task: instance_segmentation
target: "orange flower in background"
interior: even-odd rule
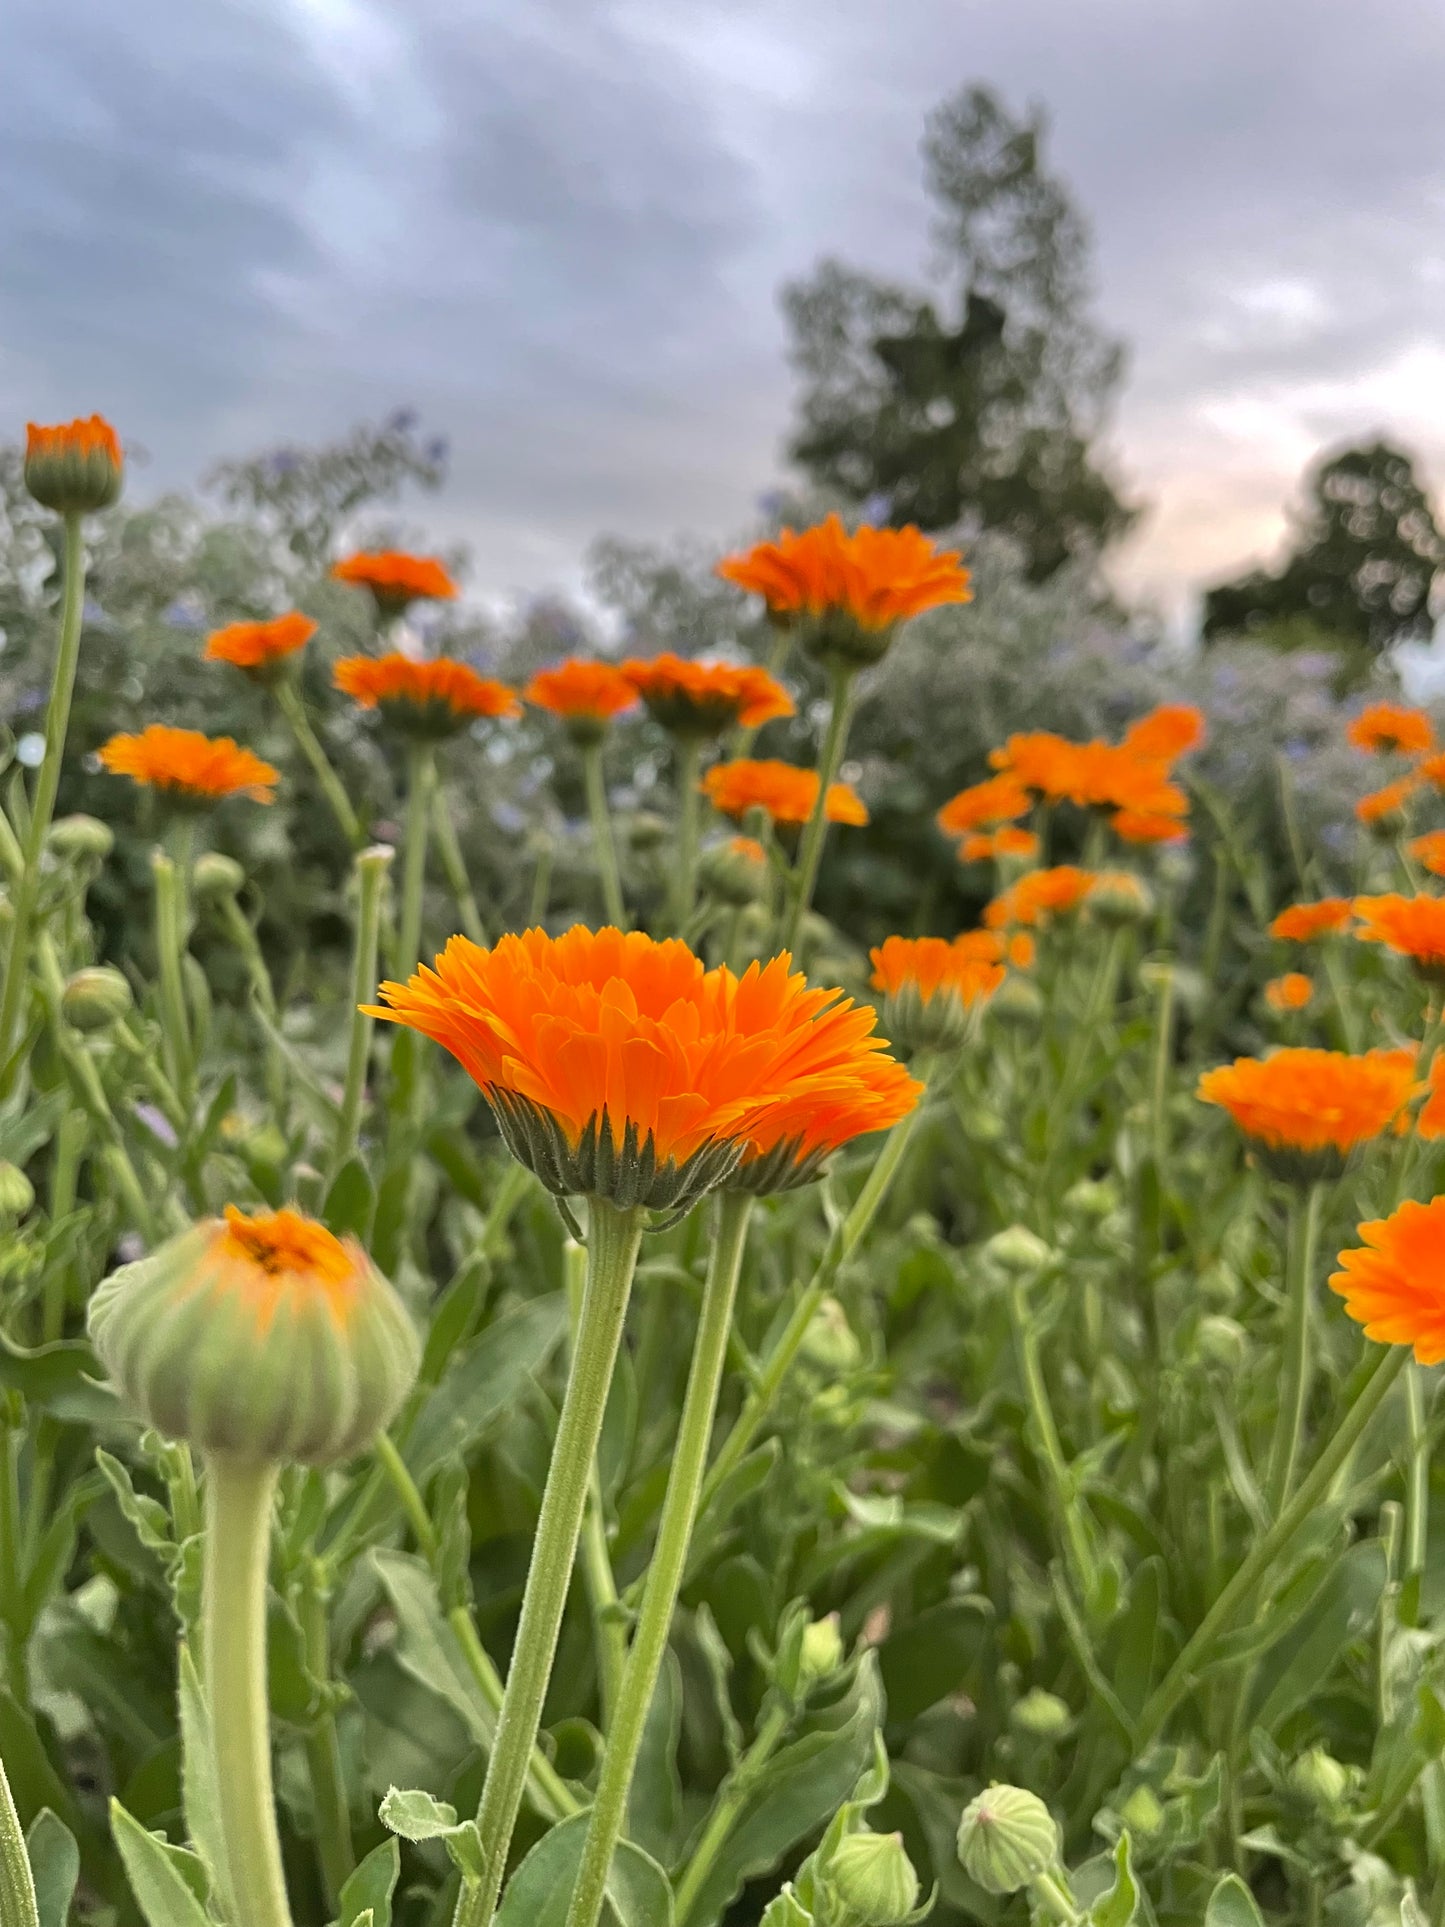
[[[719,813],[737,819],[745,816],[750,809],[761,808],[776,826],[799,826],[811,819],[820,780],[817,772],[773,759],[737,759],[712,766],[702,780],[701,787]],[[870,821],[866,805],[849,784],[835,783],[828,788],[825,811],[827,821],[862,827]]]
[[[1410,799],[1419,787],[1420,781],[1418,774],[1412,773],[1360,798],[1355,807],[1355,813],[1360,822],[1369,828],[1391,830],[1403,816]]]
[[[836,991],[812,989],[784,956],[737,977],[726,968],[710,971],[679,941],[577,927],[556,940],[540,930],[504,937],[488,951],[459,936],[405,985],[386,983],[376,1016],[403,1023],[445,1046],[487,1096],[512,1151],[557,1194],[590,1193],[661,1208],[678,1207],[735,1175],[744,1157],[759,1166],[747,1181],[788,1180],[850,1135],[886,1126],[911,1109],[920,1089],[886,1053],[871,1011],[853,1005]]]
[[[1351,900],[1341,897],[1330,897],[1313,902],[1289,906],[1275,917],[1269,926],[1269,934],[1273,937],[1286,940],[1306,942],[1324,935],[1335,934],[1347,928],[1353,919],[1354,913]]]
[[[938,811],[936,821],[945,834],[956,836],[1014,820],[1026,814],[1032,806],[1031,795],[1015,777],[1005,774],[981,781],[961,791]]]
[[[1415,767],[1415,775],[1437,788],[1445,789],[1445,754],[1434,754],[1423,759]]]
[[[336,563],[330,572],[334,579],[370,591],[380,611],[388,615],[398,613],[415,599],[444,600],[456,598],[458,590],[444,566],[436,558],[421,557],[398,551],[359,552]]]
[[[1143,760],[1171,764],[1180,756],[1201,745],[1207,732],[1202,710],[1195,705],[1178,703],[1160,705],[1130,726],[1125,734],[1122,747]]]
[[[1428,871],[1437,876],[1445,876],[1445,830],[1434,830],[1414,838],[1407,846],[1408,852]]]
[[[1421,970],[1432,975],[1445,967],[1445,898],[1422,894],[1411,896],[1393,893],[1354,898],[1352,911],[1360,926],[1354,933],[1361,941],[1378,942],[1399,954],[1410,957]]]
[[[1281,1014],[1299,1011],[1307,1007],[1313,996],[1313,982],[1307,975],[1299,972],[1289,972],[1267,982],[1264,987],[1265,1001],[1273,1011]]]
[[[279,776],[277,769],[228,737],[212,739],[197,731],[153,724],[138,734],[116,734],[99,750],[99,760],[110,773],[129,776],[139,784],[163,791],[178,801],[214,802],[236,793],[269,805]]]
[[[1416,1089],[1415,1051],[1379,1049],[1358,1055],[1313,1048],[1284,1048],[1262,1058],[1244,1057],[1204,1074],[1196,1090],[1200,1100],[1226,1109],[1242,1133],[1259,1149],[1276,1155],[1270,1161],[1277,1175],[1307,1179],[1338,1173],[1349,1153],[1397,1124]]]
[[[526,701],[569,721],[576,719],[603,724],[637,705],[639,698],[634,685],[618,666],[597,660],[574,658],[533,675],[523,693]]]
[[[1032,926],[1077,909],[1086,901],[1097,880],[1092,872],[1069,864],[1027,873],[989,903],[984,912],[985,924],[991,929],[1001,929],[1013,925]]]
[[[999,960],[980,955],[979,946],[967,940],[976,933],[966,933],[963,939],[890,937],[869,952],[873,966],[872,987],[894,997],[911,988],[925,1005],[940,993],[952,993],[968,1006],[990,995],[1004,979],[1005,969]]]
[[[419,660],[394,652],[378,658],[359,656],[344,658],[336,663],[332,677],[336,687],[366,709],[379,708],[398,728],[422,737],[449,735],[480,718],[515,718],[522,712],[513,690],[450,657]]]
[[[969,575],[957,551],[942,551],[914,525],[898,529],[863,526],[848,534],[836,512],[822,523],[800,533],[785,529],[778,539],[721,560],[716,573],[739,588],[763,597],[774,617],[822,617],[841,612],[863,631],[876,634],[938,605],[970,601]]]
[[[1330,1277],[1331,1288],[1343,1298],[1348,1315],[1363,1328],[1366,1336],[1379,1343],[1411,1345],[1418,1363],[1428,1367],[1445,1360],[1445,1197],[1424,1203],[1408,1199],[1389,1218],[1364,1222],[1357,1229],[1363,1245],[1339,1252],[1340,1271]]]
[[[736,726],[758,728],[770,721],[795,714],[794,700],[777,680],[760,667],[698,662],[666,651],[651,659],[629,659],[621,665],[621,673],[661,726],[683,735],[716,736]]]
[[[1048,802],[1068,801],[1080,807],[1101,807],[1179,818],[1188,813],[1188,797],[1168,779],[1164,763],[1143,757],[1127,747],[1096,740],[1078,745],[1048,730],[1011,735],[1002,749],[991,752],[993,766]]]
[[[964,862],[1006,858],[1031,861],[1036,859],[1040,850],[1040,840],[1035,833],[1014,825],[1006,825],[994,831],[971,833],[964,838],[959,851],[960,860]]]
[[[1373,753],[1392,751],[1419,754],[1432,751],[1436,741],[1433,723],[1427,713],[1419,708],[1381,701],[1368,705],[1348,726],[1346,733],[1348,741],[1357,748]]]
[[[240,622],[224,627],[210,634],[204,653],[204,660],[226,662],[253,676],[263,675],[304,647],[316,632],[317,624],[301,613],[294,611],[268,621]]]
[[[1417,1134],[1423,1139],[1432,1141],[1445,1136],[1445,1052],[1436,1049],[1432,1057],[1426,1083],[1427,1095],[1416,1121]]]
[[[1151,810],[1123,809],[1115,812],[1109,819],[1110,827],[1124,841],[1138,845],[1172,843],[1187,841],[1190,833],[1187,824],[1175,816]]]
[[[96,414],[64,424],[48,426],[28,423],[23,472],[26,489],[36,501],[58,513],[89,513],[111,506],[119,498],[123,480],[123,454],[116,432],[102,416]]]

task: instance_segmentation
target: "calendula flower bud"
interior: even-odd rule
[[[668,820],[655,812],[637,811],[628,820],[626,830],[627,839],[632,849],[640,854],[657,850],[667,844],[672,832]]]
[[[1152,1787],[1142,1783],[1132,1791],[1120,1807],[1120,1816],[1136,1837],[1146,1839],[1159,1831],[1165,1820],[1164,1809]]]
[[[823,1299],[808,1326],[802,1345],[802,1356],[810,1364],[825,1372],[842,1373],[855,1369],[862,1358],[862,1348],[847,1319],[845,1312],[836,1299],[828,1297]]]
[[[354,1239],[339,1240],[322,1225],[290,1209],[251,1217],[230,1206],[223,1220],[205,1220],[104,1280],[89,1304],[89,1329],[96,1350],[122,1392],[156,1430],[207,1452],[258,1462],[332,1463],[356,1455],[384,1428],[413,1383],[420,1359],[416,1332],[400,1300]]]
[[[51,427],[28,424],[24,471],[25,486],[33,498],[43,506],[61,514],[82,514],[109,508],[120,496],[123,477],[123,455],[114,429],[99,415]]]
[[[1351,1770],[1332,1756],[1325,1748],[1316,1746],[1295,1760],[1289,1770],[1288,1778],[1291,1789],[1311,1803],[1325,1810],[1337,1808],[1344,1802],[1351,1788]]]
[[[78,1030],[86,1032],[103,1030],[123,1020],[132,1009],[134,1000],[130,984],[122,972],[112,966],[98,965],[79,969],[67,981],[61,996],[61,1011],[68,1023]]]
[[[1110,871],[1097,874],[1089,894],[1088,907],[1090,917],[1106,927],[1119,928],[1141,923],[1153,913],[1154,905],[1152,895],[1140,877],[1129,871]]]
[[[115,837],[109,826],[93,816],[77,813],[56,820],[51,824],[46,840],[51,851],[62,860],[99,863],[104,861],[114,849]]]
[[[241,865],[232,858],[220,852],[206,852],[196,861],[192,874],[192,887],[197,898],[204,900],[222,900],[236,895],[245,884],[245,873]]]
[[[1060,1848],[1058,1827],[1044,1802],[1030,1791],[996,1782],[972,1801],[963,1813],[957,1837],[957,1855],[965,1873],[986,1891],[999,1896],[1015,1893],[1058,1865]]]
[[[844,1836],[819,1871],[821,1883],[843,1904],[848,1920],[860,1927],[899,1927],[912,1918],[919,1896],[919,1878],[905,1850],[901,1834],[861,1832]]]
[[[1220,1314],[1209,1314],[1201,1319],[1196,1331],[1195,1344],[1198,1353],[1205,1361],[1231,1373],[1238,1372],[1243,1365],[1249,1344],[1244,1328],[1233,1318]]]
[[[843,1665],[845,1650],[837,1613],[809,1623],[803,1634],[799,1662],[799,1691],[805,1693],[813,1686],[832,1676]]]
[[[1118,1188],[1110,1180],[1081,1179],[1065,1194],[1063,1202],[1066,1208],[1081,1217],[1098,1222],[1106,1218],[1117,1208],[1119,1200]]]
[[[27,1215],[35,1203],[34,1187],[23,1171],[8,1161],[0,1160],[0,1220],[11,1224]]]
[[[710,847],[703,853],[699,866],[699,877],[703,890],[719,902],[739,907],[755,902],[761,894],[767,877],[767,858],[763,847],[751,838],[735,837]]]
[[[1015,1224],[995,1234],[986,1241],[983,1247],[984,1256],[994,1265],[1003,1271],[1022,1276],[1032,1275],[1043,1269],[1055,1256],[1053,1248],[1026,1227]]]
[[[1011,973],[992,998],[990,1006],[991,1021],[1022,1029],[1033,1029],[1040,1023],[1044,1012],[1044,1000],[1036,984],[1026,977]]]
[[[1073,1717],[1067,1702],[1044,1689],[1034,1688],[1013,1705],[1008,1716],[1010,1726],[1017,1733],[1030,1739],[1055,1740],[1064,1736],[1073,1725]]]

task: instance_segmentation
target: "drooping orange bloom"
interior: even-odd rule
[[[1357,748],[1373,753],[1392,751],[1419,754],[1431,751],[1436,743],[1434,727],[1430,717],[1421,709],[1385,701],[1369,704],[1349,725],[1346,732],[1348,741]]]
[[[1016,778],[1009,774],[1003,774],[972,785],[957,794],[937,812],[936,822],[946,835],[961,836],[971,831],[1013,821],[1025,815],[1033,805],[1030,794]]]
[[[966,933],[962,939],[890,937],[869,952],[873,966],[872,987],[894,996],[911,987],[925,1005],[940,993],[952,993],[968,1006],[990,995],[1003,980],[1005,969],[999,960],[981,955],[978,944],[966,940],[977,933]]]
[[[1420,786],[1419,775],[1413,772],[1362,797],[1355,805],[1355,813],[1360,822],[1369,828],[1386,831],[1392,830],[1401,822],[1410,799]]]
[[[1307,1007],[1313,996],[1313,982],[1307,975],[1299,972],[1288,972],[1267,982],[1264,987],[1264,997],[1270,1008],[1280,1014],[1299,1011]]]
[[[960,860],[966,862],[1005,858],[1032,861],[1038,857],[1041,842],[1035,833],[1015,825],[1007,824],[991,832],[974,832],[965,836],[959,850]]]
[[[1124,841],[1138,845],[1149,844],[1175,843],[1188,840],[1190,833],[1187,824],[1175,816],[1150,810],[1124,809],[1113,813],[1109,820],[1111,829]]]
[[[446,600],[455,598],[459,591],[444,566],[435,558],[421,557],[398,551],[359,552],[336,563],[330,573],[334,579],[370,591],[379,610],[388,615],[398,613],[414,600]]]
[[[1034,926],[1077,909],[1086,901],[1095,883],[1095,874],[1077,866],[1063,865],[1026,873],[985,907],[984,920],[989,929],[1002,929],[1013,925]]]
[[[523,693],[526,701],[566,720],[603,725],[618,715],[637,706],[639,698],[635,686],[617,665],[593,659],[572,658],[532,676]]]
[[[268,621],[240,622],[224,627],[210,635],[204,653],[205,660],[226,662],[252,675],[264,675],[303,647],[316,632],[317,624],[300,612],[293,611]]]
[[[760,667],[698,662],[666,651],[650,659],[629,659],[622,664],[620,672],[662,727],[682,735],[717,736],[738,725],[751,729],[794,713],[795,704],[785,688]]]
[[[1367,1221],[1357,1228],[1363,1245],[1339,1252],[1340,1271],[1330,1277],[1331,1288],[1343,1298],[1348,1315],[1363,1327],[1366,1336],[1380,1343],[1410,1345],[1419,1364],[1432,1367],[1445,1359],[1445,1198],[1437,1197],[1426,1203],[1408,1199],[1387,1219]]]
[[[942,551],[914,525],[899,529],[862,526],[850,535],[836,513],[800,534],[785,529],[778,539],[721,560],[716,573],[739,588],[763,597],[775,618],[844,614],[862,630],[876,634],[938,605],[970,601],[969,575],[958,551]]]
[[[1422,971],[1433,974],[1445,967],[1445,898],[1424,894],[1409,896],[1393,893],[1355,898],[1351,909],[1359,925],[1354,934],[1362,941],[1377,942],[1402,955],[1409,956]]]
[[[785,956],[736,976],[725,967],[709,972],[683,942],[576,927],[557,940],[540,930],[504,937],[489,951],[460,936],[406,984],[384,984],[385,1005],[370,1013],[408,1025],[448,1048],[483,1090],[514,1153],[559,1195],[596,1194],[618,1203],[677,1208],[736,1176],[744,1160],[784,1182],[853,1135],[887,1126],[910,1110],[920,1091],[874,1033],[874,1015],[830,990],[811,989]]]
[[[751,808],[761,808],[776,826],[799,826],[809,821],[817,798],[819,773],[774,759],[737,759],[714,765],[702,778],[702,789],[719,813],[740,820]],[[854,826],[867,825],[869,817],[866,805],[849,784],[836,782],[828,788],[825,812],[828,821]]]
[[[151,724],[138,734],[115,734],[99,751],[100,762],[112,773],[129,776],[139,784],[161,790],[177,801],[214,802],[238,793],[258,802],[271,804],[279,771],[229,737],[212,739],[194,730]]]
[[[1183,703],[1161,704],[1131,725],[1125,734],[1122,746],[1139,758],[1168,765],[1203,742],[1206,731],[1203,713],[1197,706]]]
[[[29,422],[23,469],[25,486],[35,500],[59,513],[88,513],[108,507],[119,498],[123,480],[123,454],[116,432],[102,416],[96,414],[64,424],[45,426]]]
[[[1243,1134],[1258,1148],[1276,1155],[1274,1166],[1281,1176],[1316,1177],[1339,1171],[1350,1152],[1396,1125],[1415,1091],[1415,1052],[1403,1049],[1378,1049],[1358,1055],[1312,1048],[1283,1048],[1262,1059],[1246,1057],[1203,1074],[1196,1092],[1202,1101],[1225,1108]]]
[[[1277,915],[1269,926],[1269,935],[1279,939],[1306,942],[1323,935],[1335,934],[1347,928],[1352,921],[1354,913],[1351,900],[1343,897],[1330,897],[1315,902],[1291,905]]]
[[[409,733],[424,737],[449,735],[480,718],[514,718],[522,713],[514,692],[503,683],[480,675],[464,663],[445,657],[419,661],[395,652],[376,658],[364,656],[346,657],[336,663],[333,674],[335,686],[365,709],[379,708],[389,721]]]
[[[1433,830],[1414,838],[1407,846],[1408,852],[1429,872],[1438,876],[1445,876],[1445,830]]]
[[[323,1301],[337,1324],[344,1326],[366,1280],[365,1260],[353,1240],[343,1244],[326,1226],[289,1208],[249,1215],[229,1204],[224,1211],[224,1228],[217,1229],[214,1256],[226,1261],[226,1281],[254,1306],[259,1330],[268,1330],[283,1300],[312,1295]]]

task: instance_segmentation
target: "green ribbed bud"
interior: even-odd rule
[[[1318,1745],[1301,1756],[1290,1767],[1288,1777],[1291,1788],[1311,1803],[1326,1810],[1335,1809],[1344,1803],[1351,1789],[1352,1781],[1351,1770]]]
[[[628,821],[626,834],[631,848],[638,853],[646,853],[659,849],[667,843],[672,833],[671,825],[666,818],[654,812],[640,811],[632,815]]]
[[[991,1021],[1022,1029],[1034,1028],[1041,1022],[1044,1012],[1044,1000],[1036,984],[1029,979],[1016,973],[1011,973],[991,1000],[989,1011]]]
[[[1245,1329],[1237,1320],[1222,1314],[1208,1314],[1199,1321],[1195,1341],[1198,1352],[1205,1361],[1235,1374],[1243,1367],[1248,1352],[1248,1338]]]
[[[1057,1740],[1069,1732],[1073,1723],[1071,1709],[1063,1699],[1043,1689],[1036,1688],[1031,1690],[1013,1705],[1008,1714],[1010,1728],[1029,1739]]]
[[[76,1029],[85,1032],[104,1030],[123,1020],[132,1009],[134,1000],[130,984],[121,971],[107,964],[78,969],[66,982],[61,998],[61,1010],[67,1022]]]
[[[245,884],[245,873],[241,865],[229,856],[219,852],[207,852],[196,861],[192,873],[192,886],[197,899],[220,900],[236,896]]]
[[[762,893],[767,877],[767,858],[763,847],[751,838],[734,837],[726,841],[711,846],[703,853],[699,866],[699,879],[704,892],[719,902],[741,908],[757,901]]]
[[[1100,874],[1089,891],[1087,902],[1090,917],[1106,927],[1119,928],[1141,923],[1154,913],[1154,898],[1143,880],[1130,871],[1112,871]]]
[[[0,1221],[12,1223],[24,1217],[33,1207],[35,1200],[34,1187],[23,1171],[8,1161],[0,1160]]]
[[[1044,1802],[1026,1789],[996,1783],[975,1798],[964,1811],[957,1836],[958,1859],[966,1874],[987,1892],[1002,1896],[1016,1892],[1059,1864],[1060,1839],[1057,1825]]]
[[[819,1870],[820,1879],[845,1908],[849,1919],[860,1927],[898,1927],[912,1919],[919,1897],[919,1878],[905,1850],[901,1834],[861,1832],[844,1836]]]
[[[832,1676],[844,1664],[845,1652],[838,1614],[834,1613],[809,1624],[804,1631],[801,1642],[798,1672],[800,1692],[805,1693],[813,1686]]]
[[[1139,1839],[1146,1839],[1159,1831],[1165,1820],[1164,1809],[1153,1788],[1146,1784],[1141,1784],[1134,1789],[1120,1807],[1120,1816],[1133,1834]]]
[[[984,1256],[1002,1271],[1021,1276],[1033,1275],[1043,1269],[1056,1255],[1052,1247],[1025,1226],[1014,1224],[989,1237],[982,1248]]]
[[[66,861],[103,862],[113,851],[115,840],[114,833],[107,824],[92,816],[82,813],[75,813],[54,821],[47,832],[46,841],[53,854]]]
[[[1084,1218],[1100,1222],[1119,1206],[1118,1187],[1110,1180],[1081,1179],[1070,1188],[1062,1200],[1066,1208]]]
[[[103,1282],[89,1304],[89,1330],[95,1348],[121,1391],[155,1430],[206,1451],[256,1461],[326,1464],[350,1458],[370,1444],[392,1417],[417,1376],[419,1345],[413,1323],[393,1290],[354,1239],[339,1240],[321,1225],[290,1209],[249,1217],[228,1206],[225,1220],[204,1220],[139,1261],[122,1267]]]
[[[851,1327],[842,1306],[833,1297],[824,1297],[808,1325],[801,1348],[803,1359],[827,1373],[841,1373],[856,1369],[862,1359],[862,1347]]]

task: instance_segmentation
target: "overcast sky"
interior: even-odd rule
[[[981,80],[1053,114],[1052,157],[1094,224],[1099,317],[1131,344],[1113,442],[1126,484],[1152,507],[1122,564],[1130,584],[1177,606],[1191,587],[1271,551],[1299,470],[1323,442],[1384,428],[1407,440],[1445,492],[1445,7],[1441,0],[396,0],[5,0],[0,37],[0,423],[101,409],[152,456],[144,488],[192,480],[220,455],[330,434],[406,402],[453,442],[453,475],[431,525],[472,542],[480,592],[521,595],[575,583],[593,535],[745,532],[760,494],[777,479],[791,393],[776,289],[828,251],[892,276],[917,277],[928,253],[917,144],[926,110],[958,85]]]

